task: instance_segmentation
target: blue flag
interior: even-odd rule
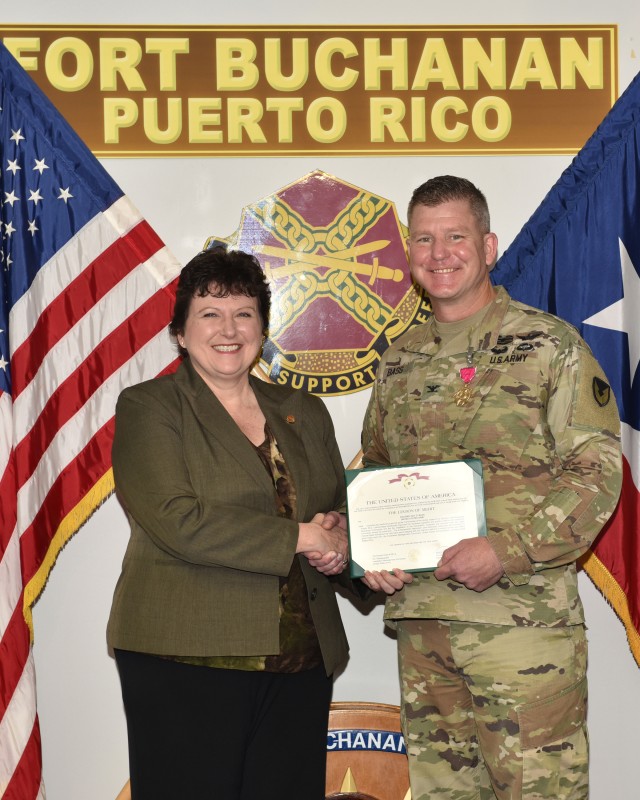
[[[577,327],[603,367],[611,383],[621,414],[624,476],[622,494],[618,509],[595,543],[583,566],[624,622],[632,652],[640,666],[640,372],[640,194],[640,78],[638,74],[497,263],[491,277],[494,283],[504,285],[513,298],[558,315]]]

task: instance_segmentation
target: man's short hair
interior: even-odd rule
[[[490,217],[487,201],[483,193],[472,183],[466,179],[454,176],[446,175],[432,178],[415,189],[410,200],[407,213],[409,226],[411,225],[411,217],[416,206],[423,206],[434,207],[446,202],[458,200],[464,200],[468,201],[470,208],[478,223],[482,234],[490,233]]]

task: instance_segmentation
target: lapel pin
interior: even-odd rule
[[[295,423],[295,416],[290,414],[288,416],[287,414],[286,421],[287,423],[291,424]]]

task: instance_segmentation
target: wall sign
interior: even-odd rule
[[[617,26],[384,26],[137,27],[79,26],[3,26],[0,37],[97,156],[254,156],[472,154],[573,153],[580,149],[617,98]]]

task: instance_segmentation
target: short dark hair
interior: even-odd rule
[[[432,207],[454,200],[467,200],[471,211],[475,217],[483,234],[490,233],[490,218],[487,200],[482,192],[472,183],[466,179],[454,176],[444,175],[430,179],[415,189],[410,200],[407,212],[409,227],[414,209],[420,205]]]
[[[169,325],[169,331],[172,336],[176,337],[184,331],[192,299],[197,296],[204,297],[214,289],[214,296],[225,297],[232,295],[243,295],[257,298],[258,309],[262,324],[263,333],[267,335],[269,323],[271,292],[264,272],[256,257],[241,250],[231,250],[223,246],[215,246],[198,254],[185,265],[181,271],[178,282],[172,320]],[[187,355],[187,351],[178,344],[179,353],[184,357]]]

